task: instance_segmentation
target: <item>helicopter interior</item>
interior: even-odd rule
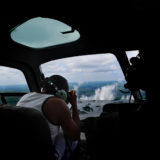
[[[91,117],[81,120],[81,131],[86,135],[85,153],[88,155],[83,159],[112,159],[122,157],[127,159],[131,158],[154,156],[157,154],[155,144],[158,139],[156,135],[157,130],[157,120],[155,120],[155,116],[157,109],[155,104],[157,100],[155,91],[157,84],[154,79],[156,70],[155,66],[157,58],[158,46],[157,36],[159,38],[158,7],[146,5],[146,7],[140,6],[131,6],[127,8],[128,13],[124,12],[119,13],[120,9],[115,13],[111,15],[110,12],[113,8],[108,10],[105,15],[97,14],[86,14],[82,19],[82,15],[77,14],[70,16],[39,15],[29,16],[1,16],[3,23],[0,30],[1,38],[0,66],[14,68],[20,70],[24,75],[29,91],[40,92],[40,82],[45,78],[40,68],[41,65],[52,60],[56,60],[64,58],[105,53],[111,53],[117,58],[126,81],[124,87],[130,90],[131,94],[134,98],[134,103],[111,103],[104,105],[102,114],[97,117]],[[0,138],[1,144],[0,155],[6,159],[16,158],[17,159],[29,159],[33,158],[40,159],[54,159],[52,151],[53,147],[51,143],[51,139],[48,126],[42,115],[37,111],[10,105],[7,101],[7,97],[23,96],[26,92],[4,92],[0,91],[1,104],[0,109]],[[80,34],[80,38],[72,42],[39,48],[33,48],[15,41],[11,37],[11,33],[22,24],[28,20],[36,17],[51,18],[67,24],[72,27],[62,32],[62,34],[74,33],[76,29]],[[140,54],[130,59],[127,58],[126,51],[132,51],[137,49]],[[136,95],[140,89],[146,91],[146,98],[144,101]],[[80,155],[81,142],[72,158],[70,159],[78,159]],[[122,9],[126,8],[123,5]]]

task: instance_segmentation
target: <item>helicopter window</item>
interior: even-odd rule
[[[135,50],[131,51],[126,51],[126,54],[130,64],[132,64],[130,62],[130,58],[138,56],[139,52],[138,50]]]
[[[126,54],[130,64],[131,66],[132,64],[130,60],[132,57],[136,57],[140,58],[139,55],[139,50],[134,50],[132,51],[126,51]],[[137,95],[139,98],[140,99],[144,100],[145,102],[146,98],[146,91],[141,89],[139,89],[139,91]],[[137,78],[138,78],[138,77],[137,76]]]
[[[2,66],[0,66],[0,72],[1,76],[0,81],[0,95],[1,101],[0,103],[6,103],[11,105],[15,105],[19,99],[24,93],[29,92],[29,89],[27,83],[23,74],[21,71],[16,69]]]
[[[73,42],[79,39],[80,37],[80,35],[78,31],[77,30],[73,30],[70,26],[64,23],[57,20],[48,18],[36,17],[37,18],[33,18],[27,21],[15,28],[11,31],[11,36],[12,40],[20,44],[33,48],[41,48],[59,45],[68,43]]]
[[[130,91],[124,88],[124,84],[126,83],[125,79],[119,64],[116,58],[113,54],[108,53],[106,54],[101,54],[81,56],[74,57],[62,59],[51,61],[41,65],[42,71],[46,77],[50,76],[54,74],[58,74],[64,76],[69,81],[70,89],[76,90],[78,99],[79,111],[81,118],[91,115],[92,116],[96,116],[101,113],[103,105],[108,103],[112,103],[127,102],[130,98]]]

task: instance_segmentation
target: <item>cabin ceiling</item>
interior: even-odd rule
[[[103,8],[103,12],[94,9],[90,10],[80,10],[83,12],[74,12],[70,15],[59,16],[52,14],[37,14],[25,16],[21,15],[13,15],[5,16],[1,15],[1,24],[0,28],[1,40],[1,48],[3,49],[3,53],[1,50],[1,57],[9,58],[10,57],[17,59],[18,58],[25,61],[35,60],[38,55],[39,59],[39,63],[41,63],[43,58],[45,62],[46,61],[53,56],[55,59],[65,57],[84,54],[89,54],[109,52],[117,52],[120,50],[130,50],[141,49],[152,46],[157,44],[156,40],[159,35],[159,6],[155,3],[148,3],[142,0],[135,0],[134,3],[126,3],[124,4],[120,2],[116,5],[107,5]],[[37,50],[31,49],[24,47],[12,42],[10,38],[10,30],[16,26],[20,24],[33,17],[44,17],[53,18],[63,22],[71,26],[80,32],[81,36],[81,42],[72,45],[61,47],[56,48],[52,47],[47,49]],[[48,56],[48,58],[44,58]]]

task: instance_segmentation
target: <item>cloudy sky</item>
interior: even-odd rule
[[[86,81],[96,81],[109,80],[120,79],[122,75],[121,74],[119,65],[117,62],[116,58],[111,54],[102,54],[98,55],[95,55],[81,56],[63,59],[50,62],[47,63],[42,65],[42,70],[45,74],[45,76],[50,76],[54,74],[60,74],[68,79],[68,81],[73,82],[78,82],[80,83]]]
[[[41,66],[42,70],[46,77],[55,74],[59,74],[67,78],[69,82],[76,82],[81,83],[86,81],[90,81],[119,80],[117,81],[125,80],[118,62],[114,55],[110,54],[98,54],[96,55],[81,56],[75,57],[62,59],[49,62]],[[0,81],[0,85],[19,84],[24,84],[26,83],[24,78],[23,73],[18,70],[6,67],[4,67],[0,66],[0,72],[1,76]],[[134,56],[138,54],[138,51],[130,51],[132,52],[128,52],[128,56],[130,57]]]
[[[50,76],[54,74],[59,74],[65,77],[71,82],[79,82],[79,83],[87,81],[92,81],[117,80],[119,81],[124,80],[124,77],[119,64],[115,56],[111,54],[99,54],[95,55],[81,56],[69,58],[53,61],[47,63],[42,65],[42,70],[46,77]],[[133,51],[128,53],[129,58],[138,54],[138,52],[137,51]]]

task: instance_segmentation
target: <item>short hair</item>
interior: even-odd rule
[[[67,92],[69,91],[69,85],[67,79],[66,80],[63,76],[57,75],[52,75],[52,76],[45,78],[41,85],[41,86],[43,90],[44,91],[49,94],[52,94],[52,89],[48,83],[49,81],[55,84],[59,90],[63,89],[64,90]]]

